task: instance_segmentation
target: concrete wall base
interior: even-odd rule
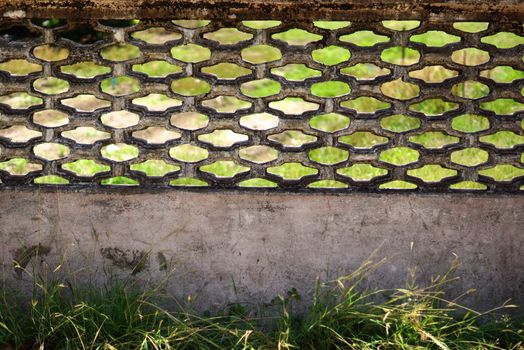
[[[310,293],[317,276],[324,280],[352,272],[375,252],[375,261],[384,256],[389,260],[365,280],[365,287],[374,288],[402,287],[411,269],[416,268],[417,281],[422,284],[447,271],[455,257],[461,262],[455,274],[460,278],[451,292],[456,294],[474,287],[478,291],[464,299],[465,304],[482,309],[498,305],[510,298],[516,304],[524,304],[524,196],[477,195],[363,194],[328,195],[324,194],[273,194],[234,192],[104,193],[0,191],[0,258],[3,279],[9,284],[29,289],[30,277],[12,265],[15,259],[27,267],[57,266],[65,256],[67,262],[61,270],[82,275],[87,270],[95,272],[95,281],[108,274],[127,276],[146,286],[166,281],[168,291],[180,297],[192,295],[198,308],[216,308],[231,302],[266,302],[294,287],[303,295]]]

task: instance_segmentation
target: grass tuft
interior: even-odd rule
[[[159,288],[140,291],[128,281],[108,280],[104,288],[89,286],[74,286],[66,280],[35,277],[33,294],[30,300],[18,298],[17,294],[4,289],[0,301],[0,349],[205,349],[280,349],[284,350],[299,349],[323,350],[344,349],[524,349],[524,324],[502,314],[513,305],[506,304],[486,312],[478,312],[460,305],[457,300],[446,300],[446,291],[456,280],[453,273],[458,264],[454,263],[449,272],[433,279],[427,287],[416,286],[414,273],[404,287],[390,290],[362,290],[361,285],[385,260],[375,263],[367,262],[350,274],[325,283],[318,281],[314,287],[313,299],[309,307],[298,312],[296,305],[302,298],[294,288],[285,295],[276,297],[268,304],[256,307],[259,313],[273,317],[253,317],[257,311],[240,304],[232,304],[220,312],[198,314],[161,294]],[[169,310],[161,305],[176,306]]]

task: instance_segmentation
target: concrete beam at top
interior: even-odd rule
[[[307,20],[317,19],[332,20],[369,21],[385,19],[415,19],[450,20],[455,21],[466,20],[485,21],[489,20],[506,21],[522,21],[524,17],[524,1],[518,0],[439,0],[419,0],[413,1],[381,0],[370,1],[358,0],[185,0],[0,0],[0,18],[57,18],[80,19],[127,19],[131,18],[148,19],[214,19],[225,20],[258,19]]]

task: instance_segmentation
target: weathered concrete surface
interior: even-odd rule
[[[110,19],[119,18],[171,18],[184,19],[189,18],[220,19],[282,19],[287,20],[332,19],[342,19],[354,21],[378,19],[418,19],[430,17],[440,17],[455,21],[471,19],[482,20],[521,20],[524,12],[524,4],[519,0],[413,0],[409,1],[391,0],[376,0],[372,1],[356,0],[233,0],[0,0],[0,17],[13,18],[106,18]]]
[[[524,304],[524,196],[499,196],[388,194],[384,195],[358,194],[340,195],[170,192],[143,194],[127,194],[51,193],[0,191],[0,257],[3,277],[22,288],[28,279],[26,273],[13,268],[13,258],[30,267],[43,268],[39,261],[46,262],[52,269],[63,256],[67,261],[62,270],[72,274],[88,271],[95,272],[94,278],[102,281],[104,274],[128,275],[144,284],[157,283],[173,272],[167,281],[168,289],[179,296],[192,294],[200,307],[220,306],[232,301],[254,300],[264,302],[295,287],[304,295],[311,289],[316,277],[327,278],[353,271],[378,248],[378,256],[386,256],[390,260],[366,280],[367,287],[401,287],[411,268],[416,268],[418,280],[421,284],[446,271],[456,255],[462,264],[456,272],[460,278],[455,293],[477,287],[477,292],[465,302],[480,308],[496,305],[510,298],[517,303]]]

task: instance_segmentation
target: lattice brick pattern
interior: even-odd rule
[[[2,21],[0,34],[0,187],[53,183],[71,187],[128,184],[142,187],[207,186],[218,188],[257,188],[358,190],[417,189],[425,191],[484,190],[522,193],[524,178],[524,99],[521,91],[524,79],[524,31],[521,23],[450,23],[421,21],[349,22],[314,22],[104,21]]]

